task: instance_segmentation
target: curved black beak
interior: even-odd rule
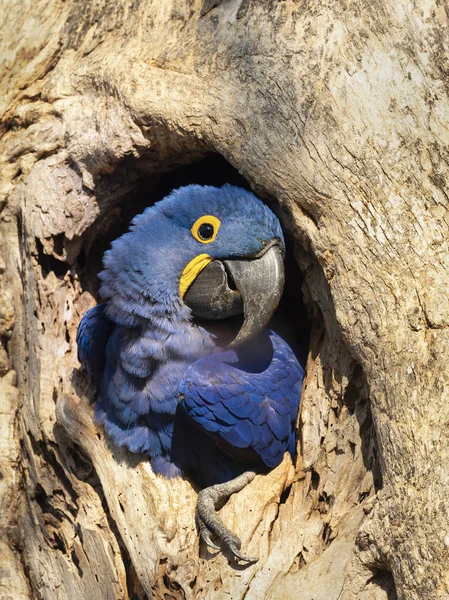
[[[282,253],[282,249],[277,240],[273,240],[261,253],[255,257],[211,262],[198,276],[185,295],[184,300],[191,309],[194,316],[205,319],[222,319],[240,314],[244,314],[244,322],[236,337],[229,346],[233,347],[257,335],[268,323],[277,307],[282,294],[285,279]]]

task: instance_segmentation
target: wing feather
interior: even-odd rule
[[[108,340],[114,328],[114,323],[105,315],[105,304],[98,304],[86,313],[80,323],[77,333],[78,359],[86,368],[89,374],[99,380],[103,372],[105,364],[105,351]]]
[[[235,458],[248,458],[248,450],[254,451],[265,465],[271,468],[281,463],[285,451],[294,449],[294,434],[304,373],[304,369],[287,343],[274,332],[266,330],[252,343],[236,350],[221,351],[197,361],[188,369],[180,386],[183,410],[189,418]]]

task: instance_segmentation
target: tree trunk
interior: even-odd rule
[[[3,33],[0,37],[2,137],[0,307],[0,599],[172,598],[346,600],[441,599],[449,597],[449,404],[448,197],[449,191],[448,12],[438,0],[344,1],[166,0],[162,1],[12,0],[2,6]],[[194,521],[196,491],[187,480],[166,481],[154,475],[147,461],[114,447],[93,422],[94,387],[77,363],[75,337],[81,315],[96,302],[95,277],[101,255],[115,231],[123,231],[130,217],[155,200],[171,182],[168,173],[214,152],[222,155],[246,178],[256,193],[276,207],[302,273],[304,299],[311,322],[307,375],[303,394],[296,465],[287,459],[267,476],[259,476],[220,511],[223,519],[242,539],[245,553],[259,556],[259,563],[239,568],[200,547]]]

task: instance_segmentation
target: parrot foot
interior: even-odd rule
[[[257,561],[259,559],[244,556],[240,551],[241,545],[240,539],[227,528],[222,522],[216,512],[217,506],[223,504],[232,494],[241,490],[253,480],[256,474],[254,471],[248,471],[228,482],[208,487],[199,492],[196,511],[196,517],[198,525],[200,537],[207,545],[214,549],[219,550],[220,546],[216,545],[211,539],[211,534],[218,539],[222,547],[226,548],[235,558],[249,563]]]

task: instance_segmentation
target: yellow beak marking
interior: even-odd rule
[[[213,259],[207,254],[200,254],[190,261],[185,267],[182,272],[180,279],[180,295],[182,299],[191,285],[199,274]]]

